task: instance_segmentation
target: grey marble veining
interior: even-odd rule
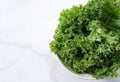
[[[68,8],[75,4],[79,4],[80,3],[84,4],[88,1],[86,0],[37,0],[0,0],[0,82],[119,82],[120,78],[116,78],[110,79],[112,78],[108,78],[101,80],[86,80],[78,78],[74,76],[68,71],[66,70],[54,54],[50,52],[49,46],[49,42],[53,39],[52,38],[54,31],[58,24],[57,19],[61,10],[64,8]]]

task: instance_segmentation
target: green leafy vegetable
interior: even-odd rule
[[[87,73],[91,74],[96,78],[104,78],[108,76],[113,77],[118,76],[118,74],[116,71],[120,69],[120,0],[89,0],[87,4],[84,6],[81,5],[77,6],[73,6],[72,8],[63,10],[60,15],[59,20],[59,24],[55,32],[54,39],[50,44],[51,51],[58,55],[58,57],[62,60],[65,65],[71,68],[74,72],[81,73]]]

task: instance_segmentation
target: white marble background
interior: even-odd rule
[[[74,76],[63,67],[54,54],[50,52],[49,46],[49,42],[52,40],[52,36],[56,27],[58,23],[57,19],[61,10],[65,8],[68,8],[75,4],[80,4],[80,3],[84,4],[88,1],[86,0],[0,0],[0,82],[119,82],[120,78],[116,78],[110,79],[112,78],[108,78],[101,80],[86,80],[80,79]]]

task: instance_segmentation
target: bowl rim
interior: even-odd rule
[[[90,80],[95,80],[97,79],[90,74],[84,73],[82,74],[74,72],[73,70],[65,65],[59,56],[57,56],[58,59],[64,68],[68,70],[67,71],[71,73],[73,75],[81,79]]]

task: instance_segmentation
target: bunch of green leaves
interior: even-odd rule
[[[66,66],[71,68],[74,72],[81,73],[87,73],[91,74],[96,78],[104,78],[108,76],[113,77],[118,76],[117,70],[119,70],[120,66],[120,0],[89,0],[87,4],[83,6],[82,5],[76,6],[71,7],[73,8],[63,10],[60,14],[59,21],[59,23],[57,29],[55,30],[54,39],[50,44],[51,51],[58,55],[58,56],[63,62]]]

